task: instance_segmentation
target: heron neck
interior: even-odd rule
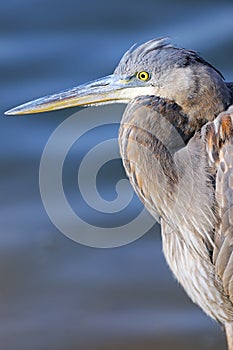
[[[177,171],[173,157],[176,151],[185,146],[191,136],[190,132],[186,128],[187,122],[187,118],[178,106],[172,102],[153,96],[144,96],[131,101],[127,107],[123,116],[119,133],[119,138],[120,150],[126,172],[130,179],[132,185],[142,201],[153,215],[158,211],[160,216],[165,216],[164,208],[164,204],[172,201],[175,190],[178,180]]]

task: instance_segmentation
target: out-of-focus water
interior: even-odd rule
[[[127,246],[108,250],[88,248],[75,243],[64,236],[52,225],[41,203],[38,178],[40,157],[50,135],[61,122],[71,114],[70,110],[23,117],[4,117],[3,112],[19,103],[111,73],[122,55],[134,42],[142,42],[154,37],[169,36],[179,45],[200,51],[203,56],[222,71],[227,80],[233,80],[233,5],[231,1],[127,1],[120,0],[113,2],[99,1],[11,0],[0,3],[0,41],[1,45],[0,64],[1,73],[0,164],[1,168],[0,265],[0,348],[5,350],[102,349],[168,349],[215,349],[224,348],[224,338],[218,326],[192,304],[174,280],[166,265],[161,251],[160,230],[157,224],[141,239]],[[76,172],[74,162],[80,160],[95,139],[97,143],[99,135],[97,131],[73,150],[68,163],[64,180],[71,201],[75,206]],[[118,161],[112,168],[102,173],[101,184],[105,196],[112,195],[117,176],[121,177],[124,171]],[[120,119],[124,106],[109,107],[98,109],[89,109],[89,118],[98,118],[98,113],[116,114]],[[129,215],[133,216],[141,205],[136,199],[130,209]],[[105,134],[117,134],[113,128]],[[106,138],[103,129],[100,136]],[[87,208],[86,218],[91,215]],[[111,226],[111,215],[108,219]],[[104,216],[102,224],[107,220]]]

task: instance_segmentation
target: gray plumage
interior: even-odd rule
[[[227,330],[229,349],[233,349],[231,334],[233,327],[233,170],[233,117],[232,108],[216,117],[233,102],[232,83],[226,84],[221,73],[194,52],[175,48],[160,40],[145,44],[125,54],[116,70],[117,74],[132,74],[133,70],[152,70],[152,80],[147,83],[155,86],[155,96],[134,99],[128,106],[122,118],[120,133],[120,147],[124,165],[135,190],[152,215],[161,217],[163,248],[166,259],[176,277],[193,301],[199,305],[205,312],[223,325]],[[230,127],[226,139],[222,139],[221,127],[223,115],[229,117]],[[183,143],[174,136],[176,132],[182,137]],[[214,148],[215,158],[213,162],[210,154]],[[214,119],[219,128],[214,130]],[[156,145],[155,149],[151,149],[151,145]],[[171,146],[172,140],[177,143]]]
[[[112,75],[97,80],[63,92],[32,101],[10,110],[6,114],[17,114],[34,113],[63,108],[75,105],[85,106],[119,102],[128,104],[123,116],[119,132],[119,142],[121,155],[126,172],[136,192],[151,214],[161,222],[163,249],[166,259],[174,274],[192,300],[196,303],[210,316],[216,320],[225,328],[229,350],[233,350],[233,105],[233,83],[226,83],[221,73],[193,51],[175,47],[169,44],[163,39],[155,39],[137,47],[133,47],[125,53]]]

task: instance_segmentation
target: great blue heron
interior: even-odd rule
[[[199,305],[207,314],[218,321],[225,328],[229,349],[233,350],[233,164],[233,100],[233,83],[226,83],[219,71],[199,56],[196,52],[172,46],[163,39],[156,39],[147,42],[138,47],[134,47],[125,53],[113,74],[86,84],[24,104],[8,111],[7,115],[35,113],[75,106],[85,106],[115,103],[128,103],[122,119],[119,134],[120,149],[125,169],[135,190],[149,211],[155,216],[159,215],[161,219],[163,248],[166,259],[176,277],[193,301]],[[172,144],[175,133],[182,138],[182,142]]]

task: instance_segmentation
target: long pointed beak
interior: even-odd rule
[[[130,99],[134,98],[140,94],[140,89],[143,96],[148,88],[138,86],[134,79],[127,78],[121,79],[116,73],[111,75],[107,76],[85,84],[54,94],[37,99],[18,106],[5,112],[6,115],[18,115],[44,112],[66,108],[76,106],[84,106],[105,104],[114,103],[128,103]]]

